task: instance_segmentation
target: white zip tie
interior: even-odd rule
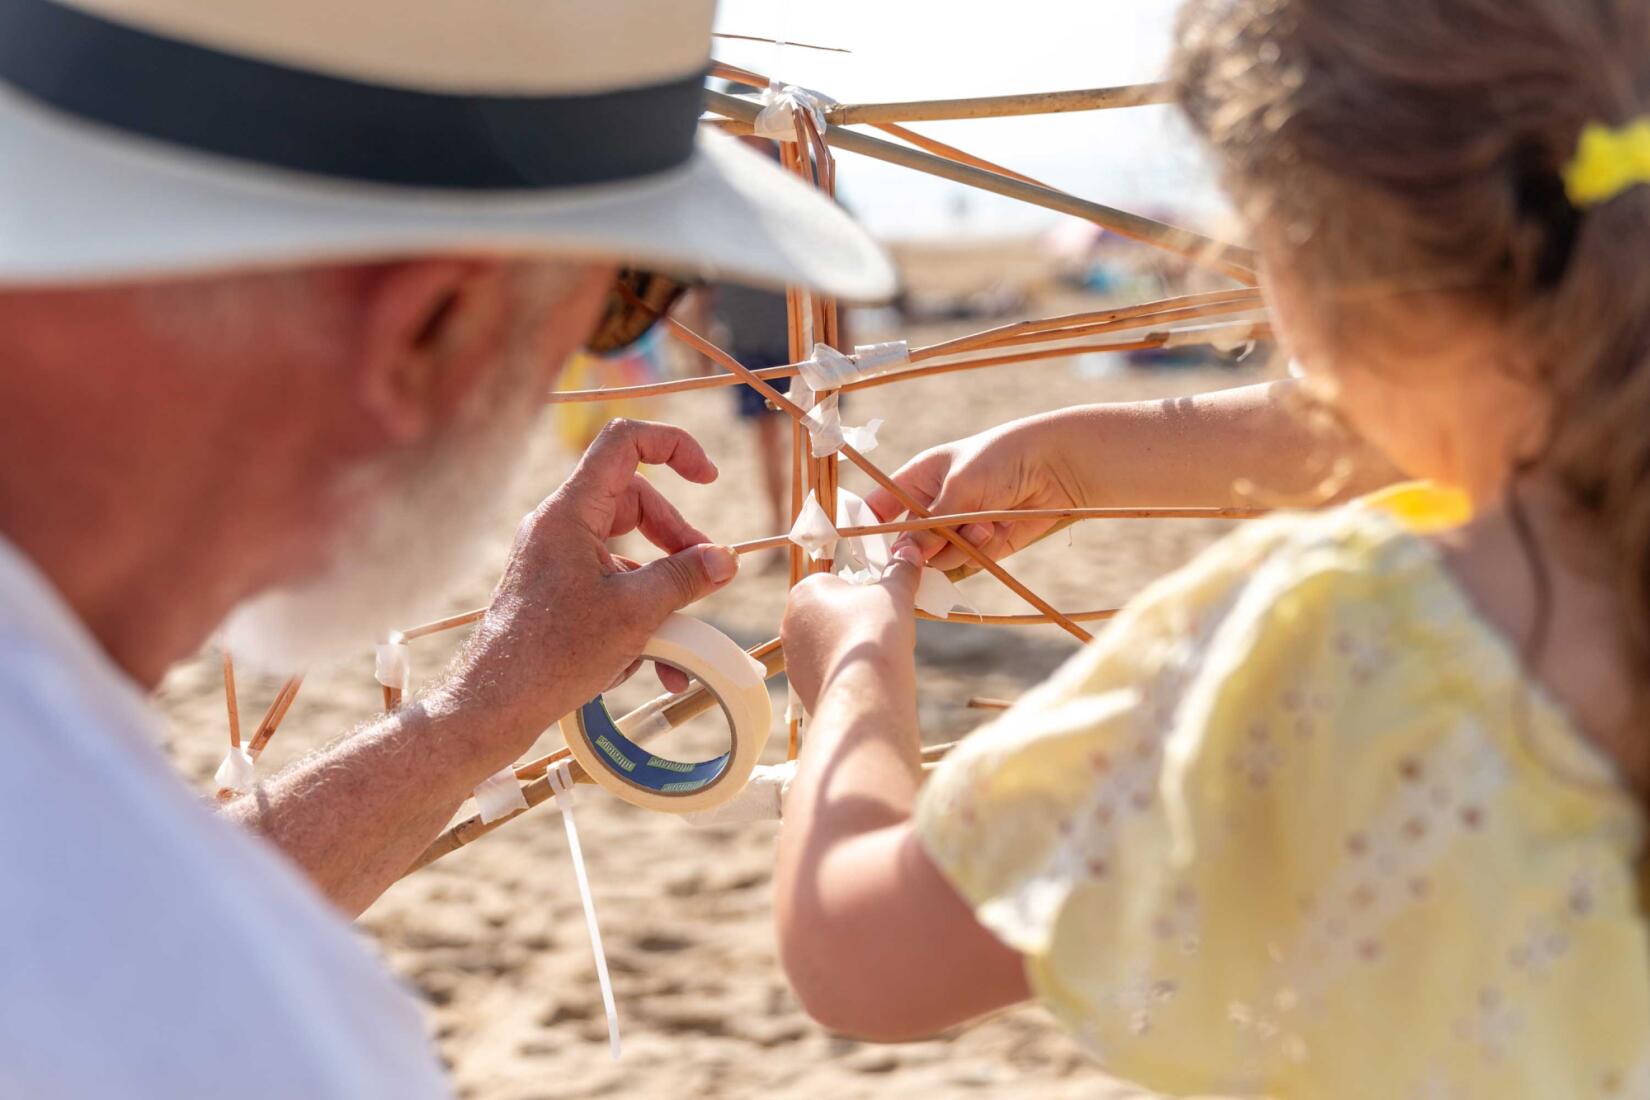
[[[570,763],[564,760],[549,770],[548,777],[564,822],[572,861],[584,911],[609,1031],[611,1057],[615,1062],[621,1058],[621,1047],[618,1018],[612,987],[581,847],[573,815],[574,795]]]

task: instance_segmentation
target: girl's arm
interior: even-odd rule
[[[922,453],[895,474],[895,480],[922,503],[941,514],[1016,508],[1313,506],[1359,495],[1400,479],[1400,472],[1364,443],[1301,415],[1297,381],[1286,380],[1187,397],[1133,403],[1080,406],[1021,419]],[[1007,556],[1047,532],[1046,523],[976,524],[962,532],[997,558]],[[907,536],[936,567],[948,569],[965,563],[965,557],[936,534],[925,532]],[[876,490],[866,500],[886,520],[902,512],[904,507],[886,490]]]
[[[874,1041],[903,1041],[922,1037],[1029,997],[1020,956],[984,929],[928,857],[912,828],[911,815],[922,776],[915,696],[913,599],[919,571],[911,561],[897,562],[881,585],[857,586],[819,575],[794,589],[782,631],[792,683],[811,716],[797,775],[786,798],[775,881],[777,926],[781,960],[807,1012],[830,1029]]]

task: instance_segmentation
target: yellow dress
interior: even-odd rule
[[[1635,885],[1644,821],[1612,769],[1523,671],[1510,645],[1482,620],[1418,531],[1460,519],[1458,498],[1422,487],[1323,514],[1281,516],[1251,523],[1142,595],[1093,643],[1013,709],[965,741],[928,782],[916,820],[929,852],[986,926],[1026,957],[1030,983],[1043,1002],[1111,1071],[1163,1092],[1345,1100],[1650,1098],[1650,957]]]

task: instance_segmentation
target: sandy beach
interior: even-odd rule
[[[427,1004],[430,1023],[460,1095],[485,1100],[564,1100],[595,1096],[820,1098],[966,1097],[1112,1098],[1143,1095],[1103,1074],[1040,1008],[1026,1007],[934,1041],[889,1049],[827,1035],[801,1012],[776,965],[770,919],[770,869],[776,825],[698,830],[583,787],[577,812],[624,1025],[624,1058],[611,1062],[591,957],[560,819],[538,810],[396,886],[363,917],[362,930]],[[887,418],[876,460],[888,470],[925,447],[1020,415],[1082,402],[1172,397],[1255,381],[1261,369],[1079,372],[1069,359],[932,379],[869,391],[853,400],[847,421]],[[1064,609],[1114,606],[1218,537],[1229,525],[1206,521],[1105,521],[1048,540],[1011,562],[1015,574]],[[921,710],[926,741],[951,741],[990,717],[964,707],[970,695],[1014,697],[1068,657],[1075,645],[1054,627],[997,629],[924,623],[920,636]],[[752,438],[731,416],[731,395],[714,391],[658,401],[648,415],[684,425],[702,440],[724,472],[715,486],[686,486],[663,472],[655,480],[699,526],[724,543],[772,534],[759,493]],[[267,770],[343,734],[382,705],[367,643],[346,667],[314,670],[264,760]],[[225,722],[217,653],[211,650],[172,671],[159,696],[170,723],[169,753],[202,792],[223,751]],[[536,437],[521,490],[496,519],[489,556],[449,604],[457,612],[485,602],[518,517],[557,485],[573,462],[547,419]],[[694,611],[746,645],[775,636],[784,599],[785,577],[753,557],[736,583]],[[438,674],[462,631],[413,643],[414,683]],[[982,611],[1020,611],[1018,600],[988,578],[974,578],[964,591]],[[254,722],[279,685],[247,674],[240,685],[245,722]],[[973,331],[984,323],[956,322],[893,334],[923,339]],[[770,740],[766,760],[783,759],[783,733]],[[865,480],[844,467],[843,484],[863,491]],[[784,709],[783,681],[773,682],[776,714]]]

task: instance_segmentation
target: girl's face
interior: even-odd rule
[[[1520,378],[1503,335],[1481,322],[1464,318],[1462,309],[1440,294],[1418,294],[1333,308],[1292,274],[1288,256],[1279,250],[1263,249],[1266,292],[1279,338],[1300,369],[1311,392],[1338,412],[1344,421],[1406,473],[1462,489],[1476,500],[1497,498],[1519,458],[1530,453],[1544,420],[1545,404],[1537,389]]]

